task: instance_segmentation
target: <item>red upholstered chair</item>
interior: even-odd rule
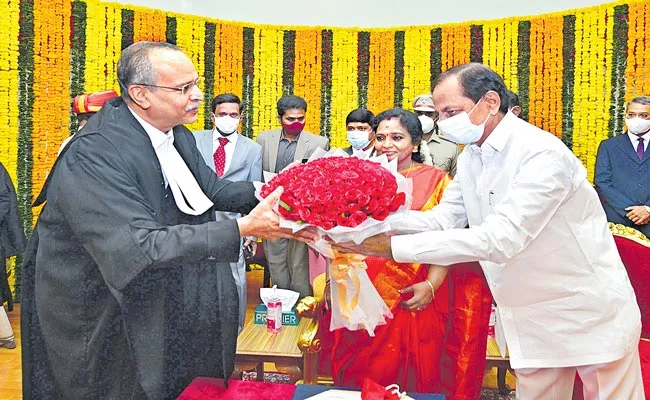
[[[642,326],[641,340],[639,344],[639,349],[645,393],[650,393],[650,284],[650,240],[637,230],[623,225],[610,223],[609,227],[613,234],[619,253],[628,273],[632,285],[634,289],[641,312]],[[573,400],[583,400],[581,380],[576,375],[576,384],[574,388]]]
[[[639,349],[645,392],[650,394],[650,280],[650,240],[640,232],[632,228],[617,224],[610,224],[610,228],[613,234],[622,260],[627,270],[632,285],[634,289],[641,312],[642,328],[641,340],[639,345]]]

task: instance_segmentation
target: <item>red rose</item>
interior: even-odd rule
[[[286,208],[280,207],[280,214],[285,218],[296,221],[301,221],[327,229],[337,226],[355,227],[370,217],[383,221],[390,213],[396,210],[406,201],[403,193],[396,194],[397,182],[392,174],[375,162],[355,158],[337,157],[329,157],[315,160],[292,168],[279,174],[263,187],[260,193],[264,198],[279,186],[286,188],[281,198]]]

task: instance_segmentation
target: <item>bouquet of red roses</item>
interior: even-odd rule
[[[291,228],[294,232],[309,226],[314,228],[322,237],[326,236],[336,242],[352,241],[359,243],[371,236],[392,229],[386,219],[388,215],[408,209],[411,199],[411,181],[396,172],[396,163],[388,163],[386,157],[382,156],[367,160],[351,157],[339,149],[330,153],[318,149],[306,164],[301,164],[290,168],[273,177],[266,176],[267,184],[258,188],[260,197],[265,197],[281,185],[284,189],[279,204],[278,211],[281,216],[281,226]],[[336,253],[324,239],[311,246],[330,260],[329,266],[332,283],[332,318],[331,329],[343,327],[353,330],[365,329],[374,337],[374,327],[385,323],[387,317],[392,318],[390,311],[368,277],[363,256]]]
[[[369,218],[379,221],[385,220],[389,213],[397,211],[406,201],[406,193],[397,191],[398,187],[395,176],[375,162],[354,157],[334,157],[320,158],[308,163],[299,165],[275,176],[261,191],[261,196],[265,197],[280,186],[284,187],[279,210],[280,215],[290,220],[310,224],[327,230],[337,227],[357,227]]]

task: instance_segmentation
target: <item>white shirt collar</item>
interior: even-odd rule
[[[650,139],[650,132],[646,132],[644,135],[638,136],[632,133],[628,132],[627,133],[627,134],[629,138],[630,139],[634,149],[636,150],[636,149],[638,145],[638,139],[643,137],[644,141],[644,149],[648,149],[648,143]]]
[[[234,132],[231,134],[227,136],[222,135],[216,128],[213,128],[213,141],[215,149],[219,147],[219,138],[224,138],[228,139],[229,143],[236,144],[239,134],[238,132]]]
[[[501,121],[496,125],[494,129],[481,146],[482,147],[489,146],[496,151],[499,152],[503,151],[508,141],[513,130],[512,125],[516,123],[518,119],[512,112],[508,111]]]

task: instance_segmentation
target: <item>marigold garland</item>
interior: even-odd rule
[[[34,103],[39,105],[33,110],[32,117],[34,123],[32,137],[33,153],[35,154],[32,175],[32,183],[34,187],[40,190],[50,169],[56,158],[59,146],[68,133],[69,108],[70,52],[70,42],[69,27],[71,12],[71,3],[64,0],[35,0],[34,5]],[[51,96],[57,92],[60,96]]]
[[[521,17],[429,27],[408,27],[396,29],[349,29],[272,26],[234,23],[94,0],[8,0],[0,6],[5,16],[6,28],[0,35],[4,48],[0,55],[0,93],[4,95],[1,133],[8,144],[0,152],[0,158],[17,182],[20,209],[28,233],[32,222],[31,198],[40,188],[54,160],[60,141],[77,128],[69,104],[74,94],[118,88],[116,70],[122,48],[138,40],[163,41],[181,45],[203,77],[206,100],[192,129],[201,129],[209,125],[209,102],[215,94],[230,92],[240,95],[244,102],[242,132],[253,138],[259,131],[278,127],[276,103],[283,92],[300,95],[308,101],[307,130],[330,137],[332,147],[346,147],[344,120],[348,112],[363,105],[377,112],[401,103],[408,109],[414,96],[428,92],[434,79],[444,70],[471,60],[487,63],[502,76],[508,87],[519,95],[523,117],[561,137],[582,161],[592,177],[596,150],[600,140],[623,132],[623,116],[626,100],[650,93],[649,2],[638,0],[625,0],[593,7],[526,18]]]
[[[358,34],[352,30],[336,29],[333,33],[332,63],[331,98],[331,127],[330,146],[342,148],[349,146],[346,137],[345,119],[348,113],[358,107],[357,80],[355,74],[357,67],[357,46]],[[392,104],[392,87],[386,87],[383,96],[373,90],[381,90],[373,74],[369,74],[368,97],[368,108],[374,112],[382,105],[377,103],[387,97]],[[370,60],[370,67],[371,71],[378,57],[375,53]],[[382,32],[371,32],[370,48],[373,47],[373,35]],[[386,60],[394,60],[394,55],[386,56]],[[392,70],[395,65],[392,63],[386,68]],[[382,73],[387,73],[386,69],[382,69]],[[381,46],[375,42],[374,46]]]
[[[204,71],[204,50],[205,26],[204,19],[196,17],[184,16],[176,16],[177,23],[176,27],[177,31],[177,44],[188,56],[192,60],[197,71]],[[194,123],[187,125],[187,128],[193,131],[212,128],[208,121],[207,125],[204,116],[205,111],[203,107],[199,107],[198,118]],[[205,84],[205,80],[202,80],[198,87],[204,92]],[[212,99],[205,99],[209,102]]]
[[[297,30],[295,36],[295,56],[294,60],[295,69],[293,77],[293,93],[304,98],[307,102],[309,111],[306,115],[306,121],[305,130],[318,134],[320,131],[320,126],[321,80],[312,78],[321,76],[322,39],[321,32],[312,30]]]
[[[255,135],[263,131],[277,128],[280,124],[278,120],[277,107],[276,105],[279,98],[283,95],[282,80],[282,64],[283,31],[269,26],[264,26],[256,32],[255,53],[255,63],[254,74],[255,78],[254,93],[253,120],[253,130]]]
[[[216,28],[214,50],[214,94],[217,95],[223,93],[235,93],[243,99],[243,81],[244,65],[243,61],[244,57],[244,35],[242,26],[238,25],[219,23]],[[244,107],[251,108],[251,106],[245,102]]]
[[[370,34],[370,55],[369,72],[368,95],[368,108],[373,112],[377,113],[393,107],[394,103],[394,84],[386,84],[394,82],[395,76],[395,39],[393,31],[372,31]],[[348,106],[349,110],[354,109]]]
[[[431,40],[431,30],[424,28],[406,30],[404,41],[404,70],[403,99],[403,108],[412,109],[412,102],[415,97],[422,94],[430,93],[431,89],[431,58],[430,54]]]

